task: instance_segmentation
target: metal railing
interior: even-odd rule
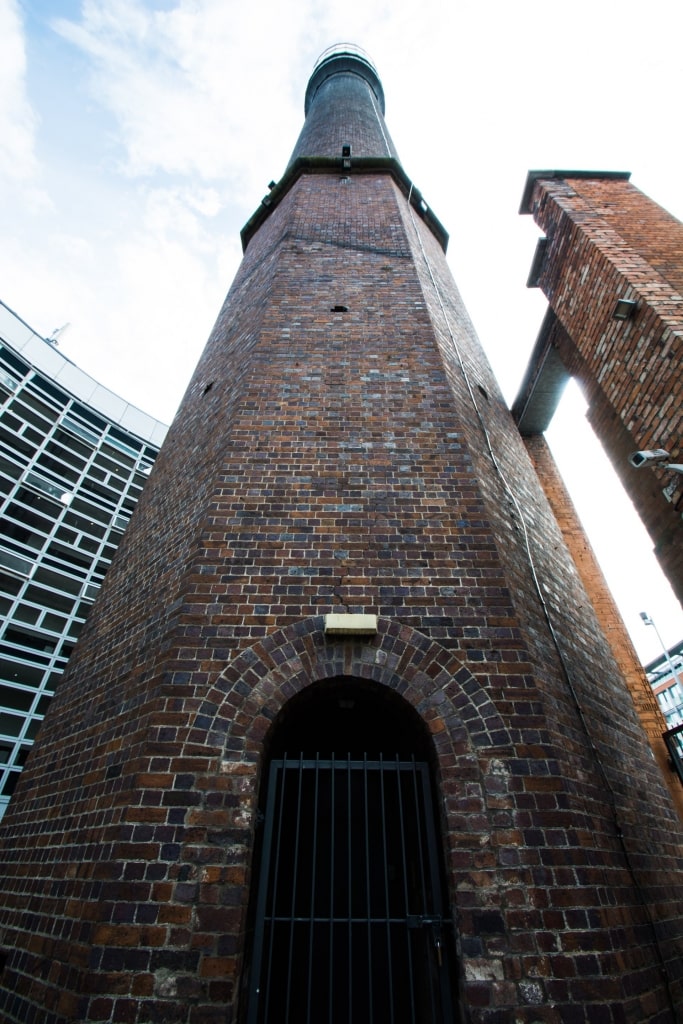
[[[372,60],[366,51],[356,44],[347,42],[341,42],[332,45],[324,50],[317,59],[314,66],[313,74],[317,71],[319,67],[327,61],[335,57],[344,56],[351,56],[363,61],[377,74],[377,70]]]

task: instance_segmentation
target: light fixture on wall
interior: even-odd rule
[[[617,300],[615,307],[612,314],[612,319],[623,321],[633,317],[639,304],[634,300],[622,298]]]
[[[325,635],[367,636],[376,634],[378,629],[377,624],[377,616],[373,614],[329,613],[325,615],[324,626]]]

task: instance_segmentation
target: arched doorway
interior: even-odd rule
[[[431,743],[423,723],[412,707],[387,687],[361,680],[338,677],[306,688],[285,706],[271,733],[262,785],[260,842],[255,861],[251,919],[253,924],[245,1024],[439,1024],[453,1021],[450,961],[452,954],[431,775]]]

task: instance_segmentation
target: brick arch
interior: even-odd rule
[[[195,724],[201,731],[202,741],[226,749],[233,759],[251,759],[260,753],[265,738],[282,706],[292,697],[311,684],[334,677],[347,676],[370,680],[391,688],[415,708],[431,733],[438,759],[449,752],[460,755],[474,747],[508,747],[511,743],[508,728],[483,688],[461,660],[461,653],[449,650],[410,627],[380,616],[377,635],[369,639],[329,638],[324,635],[322,616],[313,616],[278,630],[241,653],[220,675],[199,710]]]
[[[219,895],[220,909],[214,902],[195,908],[198,922],[219,920],[221,939],[235,943],[230,976],[241,979],[247,939],[247,919],[256,839],[255,814],[266,739],[282,708],[301,691],[321,681],[343,676],[372,681],[392,689],[412,706],[431,734],[435,760],[431,767],[439,798],[436,806],[450,902],[456,931],[479,902],[489,911],[497,906],[497,880],[494,873],[483,869],[496,857],[515,864],[519,834],[496,824],[492,815],[508,798],[508,770],[499,756],[477,759],[477,748],[513,748],[508,729],[486,692],[462,661],[462,652],[448,650],[412,628],[380,616],[376,636],[359,639],[325,637],[322,616],[314,616],[278,630],[241,653],[221,673],[198,710],[188,737],[194,755],[202,746],[223,757],[219,768],[214,762],[207,767],[204,806],[193,814],[192,823],[197,848],[207,853],[203,869],[215,858],[214,872],[227,878]],[[225,913],[232,907],[230,931]],[[493,844],[490,833],[501,832]],[[463,880],[463,897],[457,881]]]

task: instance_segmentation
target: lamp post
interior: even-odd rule
[[[652,626],[655,631],[671,673],[674,680],[680,685],[680,680],[670,656],[669,652],[665,645],[653,619],[645,612],[640,612],[640,616],[644,624],[648,626]]]

